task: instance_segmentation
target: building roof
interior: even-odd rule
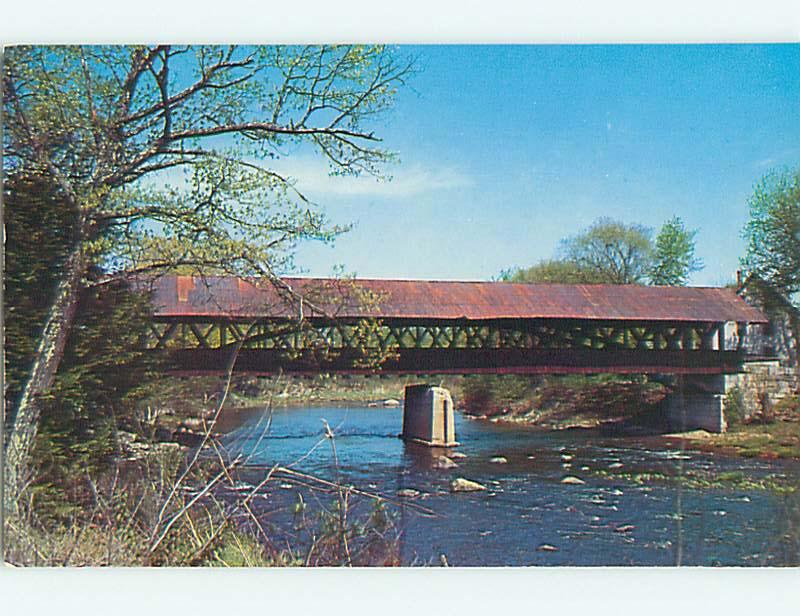
[[[229,277],[164,276],[153,280],[153,302],[157,317],[195,317],[226,316],[234,318],[263,317],[296,317],[301,312],[306,319],[327,314],[343,318],[376,317],[438,320],[465,319],[471,320],[560,318],[567,319],[692,322],[718,322],[731,321],[763,323],[767,320],[762,313],[748,304],[731,289],[707,287],[665,287],[630,285],[527,284],[523,283],[360,279],[354,281],[310,278],[284,278],[279,285]],[[374,298],[371,309],[364,309],[364,296]],[[306,297],[301,308],[298,296]]]

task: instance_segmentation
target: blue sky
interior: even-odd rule
[[[304,155],[289,156],[280,163],[336,222],[356,222],[355,228],[330,247],[315,244],[300,246],[297,262],[310,275],[329,275],[335,263],[362,277],[442,279],[489,279],[510,266],[526,266],[553,255],[561,238],[576,233],[602,215],[655,227],[676,214],[697,231],[697,249],[707,267],[693,277],[692,284],[715,285],[731,281],[745,247],[739,233],[747,218],[747,199],[755,182],[770,169],[800,165],[800,45],[668,46],[444,46],[400,47],[398,52],[416,55],[422,70],[400,94],[393,109],[375,128],[402,161],[388,168],[393,180],[328,178],[324,162]]]

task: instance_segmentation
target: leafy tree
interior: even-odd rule
[[[695,238],[697,231],[686,231],[683,221],[678,217],[673,217],[663,225],[656,238],[652,264],[649,274],[651,284],[671,286],[685,286],[688,282],[690,274],[703,268],[703,262],[695,257]]]
[[[607,218],[600,218],[581,234],[562,240],[560,250],[561,260],[572,263],[583,271],[589,271],[596,275],[599,281],[612,284],[642,284],[649,273],[652,255],[652,230],[639,224],[627,224]]]
[[[17,47],[6,49],[3,64],[4,173],[39,177],[55,188],[69,216],[65,225],[74,238],[51,297],[29,374],[11,421],[6,448],[6,503],[14,507],[24,485],[29,454],[40,421],[40,400],[50,392],[75,319],[82,291],[97,283],[89,273],[98,267],[113,276],[189,268],[267,277],[279,284],[277,276],[291,266],[291,247],[302,238],[330,240],[343,229],[330,225],[318,208],[307,200],[290,177],[280,174],[269,162],[291,151],[318,155],[328,160],[332,175],[375,173],[392,157],[369,127],[374,118],[389,107],[396,91],[412,70],[412,63],[381,46],[226,47],[163,46]]]
[[[6,408],[12,408],[20,395],[36,351],[36,342],[44,323],[52,294],[58,283],[59,273],[74,241],[70,221],[76,214],[67,207],[55,188],[41,177],[24,177],[14,174],[5,178],[3,189],[5,236],[4,286],[5,366],[5,392]]]
[[[773,172],[764,177],[756,186],[753,194],[749,201],[749,219],[742,234],[747,242],[747,252],[741,263],[747,271],[755,275],[797,306],[800,306],[797,295],[800,291],[800,167],[793,171]]]
[[[540,283],[589,284],[606,282],[607,278],[603,272],[587,268],[571,261],[562,261],[551,259],[542,261],[528,268],[523,269],[519,268],[501,272],[500,279],[507,282]]]
[[[75,324],[52,388],[39,399],[42,416],[33,454],[34,464],[40,471],[30,489],[46,496],[35,499],[41,511],[55,512],[63,507],[65,493],[76,494],[74,489],[64,490],[77,477],[84,477],[87,471],[97,467],[114,448],[113,430],[118,422],[126,420],[139,396],[147,392],[159,364],[158,359],[139,350],[135,339],[147,331],[149,308],[146,298],[133,294],[122,283],[98,285],[82,292]],[[36,350],[35,342],[45,321],[50,296],[58,281],[58,274],[74,240],[69,222],[72,213],[64,204],[57,190],[41,178],[12,176],[7,178],[4,187],[4,214],[6,231],[4,312],[5,316],[6,408],[10,408],[20,394]],[[93,270],[88,276],[95,277],[101,273]]]

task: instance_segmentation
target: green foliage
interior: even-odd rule
[[[40,401],[42,412],[39,432],[33,454],[34,463],[40,470],[36,482],[38,486],[52,486],[49,498],[40,503],[61,506],[63,498],[74,499],[72,485],[88,473],[99,474],[117,450],[116,427],[133,425],[133,415],[137,402],[151,391],[159,372],[159,359],[142,351],[137,343],[148,327],[149,306],[145,298],[130,294],[125,288],[98,288],[83,298],[79,307],[80,315],[69,341],[53,387]]]
[[[387,508],[383,500],[371,500],[367,504],[346,493],[346,487],[328,507],[322,507],[310,514],[307,505],[300,494],[293,510],[295,517],[294,529],[298,538],[305,536],[308,544],[306,548],[308,554],[305,564],[312,566],[395,566],[400,563],[399,544],[399,533],[396,526],[397,513]]]
[[[292,558],[289,553],[283,553],[271,554],[261,545],[256,537],[244,532],[228,528],[223,534],[217,546],[212,551],[204,565],[220,567],[265,567],[278,566],[283,567],[300,566],[304,563],[296,558]]]
[[[723,400],[723,406],[727,422],[731,425],[735,425],[740,423],[745,419],[747,412],[744,392],[738,385],[727,392]]]
[[[743,236],[747,243],[747,252],[742,262],[747,271],[755,275],[798,306],[797,294],[800,290],[800,167],[792,171],[773,172],[764,177],[757,185],[749,202],[749,220],[743,230]]]
[[[507,282],[530,283],[590,284],[607,282],[608,278],[604,273],[570,261],[551,260],[542,260],[537,264],[525,269],[518,268],[501,272],[500,279]]]
[[[585,231],[562,241],[560,249],[561,259],[575,264],[582,270],[592,271],[606,283],[615,284],[642,284],[650,271],[652,252],[652,230],[639,224],[627,224],[607,218],[599,218]]]
[[[292,250],[301,239],[330,241],[346,228],[329,223],[319,207],[305,197],[293,178],[279,172],[273,162],[287,151],[313,153],[328,161],[331,175],[377,174],[395,155],[381,146],[370,126],[391,104],[398,88],[412,72],[412,63],[385,46],[22,46],[5,49],[3,61],[3,171],[7,177],[36,178],[34,186],[17,187],[35,195],[17,199],[12,266],[21,317],[11,324],[16,343],[11,355],[12,398],[21,400],[19,410],[9,416],[10,455],[6,456],[7,503],[15,508],[22,492],[31,447],[43,406],[59,410],[42,420],[64,437],[64,447],[47,453],[59,468],[61,452],[104,432],[92,422],[117,412],[115,403],[130,395],[139,371],[129,367],[138,360],[120,353],[137,333],[139,311],[121,297],[83,323],[74,322],[76,303],[90,300],[101,274],[121,279],[152,272],[224,273],[273,279],[293,269]],[[68,366],[59,370],[55,388],[50,387],[61,363],[61,341],[69,339]],[[45,251],[23,236],[35,228],[37,216]],[[367,323],[362,337],[375,336]]]
[[[471,376],[463,380],[461,387],[461,406],[468,413],[479,415],[494,415],[507,412],[524,400],[530,395],[532,383],[531,378],[505,375],[482,375],[478,376]]]
[[[394,159],[394,154],[382,148],[368,125],[390,106],[397,88],[413,70],[411,64],[383,46],[163,46],[19,46],[6,49],[4,68],[4,168],[38,174],[59,187],[73,209],[73,225],[92,262],[112,272],[151,269],[191,272],[226,272],[243,275],[271,275],[292,268],[291,250],[299,239],[330,240],[346,228],[329,224],[322,212],[303,195],[293,178],[279,173],[271,162],[288,149],[315,152],[329,162],[332,175],[378,173],[382,164]]]
[[[656,238],[653,261],[649,274],[650,281],[652,285],[685,286],[691,273],[698,271],[703,267],[702,261],[695,257],[695,242],[696,230],[690,231],[686,230],[682,221],[679,217],[674,217],[663,225]]]
[[[687,231],[680,218],[674,217],[663,225],[654,244],[651,238],[653,230],[638,224],[627,224],[606,218],[597,219],[586,231],[560,241],[559,258],[544,260],[526,269],[516,268],[502,271],[498,279],[509,282],[580,284],[643,284],[647,279],[654,285],[685,285],[691,273],[703,269],[702,261],[694,257],[696,231]]]
[[[604,469],[590,471],[593,476],[626,481],[641,485],[678,484],[688,488],[697,490],[712,489],[747,491],[769,491],[775,494],[786,495],[794,494],[797,490],[797,485],[792,481],[781,475],[772,474],[761,477],[749,477],[740,471],[716,473],[712,470],[704,470],[686,471],[681,474],[673,475],[662,473],[633,473],[626,471],[611,471]]]
[[[70,483],[77,477],[96,470],[115,450],[114,434],[117,423],[127,421],[135,403],[148,389],[158,368],[156,360],[139,350],[138,339],[148,328],[149,305],[147,298],[134,295],[119,283],[93,286],[81,295],[76,324],[68,340],[63,359],[52,389],[40,399],[42,418],[33,461],[42,471],[33,487],[37,502],[55,515],[69,510],[64,500]],[[58,189],[41,177],[12,174],[4,185],[5,217],[7,233],[4,307],[6,323],[6,407],[12,416],[35,353],[40,331],[65,258],[75,241],[71,218],[74,214]]]
[[[537,423],[567,419],[571,420],[578,416],[603,420],[626,418],[655,409],[667,393],[663,385],[649,381],[645,378],[634,379],[621,375],[576,375],[551,375],[537,379],[526,377],[489,375],[464,379],[461,389],[461,404],[465,412],[476,415],[495,415],[508,412],[514,414],[535,412]]]
[[[795,420],[800,419],[800,395],[796,394],[787,396],[776,403],[773,411],[776,416],[791,418]]]
[[[629,377],[621,375],[566,375],[548,377],[537,390],[533,403],[537,408],[548,411],[551,417],[557,418],[578,415],[593,417],[603,420],[625,418],[652,410],[662,401],[666,393],[664,386],[658,383],[651,382],[644,378],[633,380]]]
[[[5,178],[3,190],[5,230],[6,234],[4,284],[5,358],[5,392],[6,408],[11,411],[17,402],[35,354],[37,342],[65,259],[75,240],[72,224],[75,213],[63,199],[63,195],[51,183],[40,177],[12,174]]]

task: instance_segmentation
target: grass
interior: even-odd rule
[[[685,438],[691,445],[698,445],[702,449],[715,449],[750,458],[787,459],[787,458],[800,459],[800,421],[794,420],[779,419],[771,423],[761,424],[747,424],[735,425],[727,433],[698,436],[688,434]]]
[[[679,484],[692,489],[727,489],[753,491],[758,490],[770,491],[779,494],[794,494],[798,489],[797,480],[775,474],[771,474],[758,479],[750,477],[740,471],[733,471],[718,473],[707,471],[687,471],[680,475],[671,475],[664,473],[639,473],[617,472],[605,470],[598,470],[591,474],[600,477],[625,481],[639,485]]]

